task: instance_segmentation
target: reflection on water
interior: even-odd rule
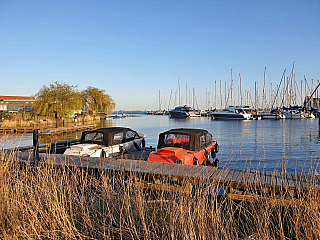
[[[139,117],[130,117],[119,119],[109,119],[100,121],[98,125],[100,127],[120,126],[129,127],[139,132],[145,133],[147,145],[156,147],[159,133],[172,128],[200,128],[207,129],[214,137],[218,142],[220,146],[220,150],[217,156],[220,160],[220,166],[241,168],[246,167],[269,171],[276,169],[280,171],[285,167],[289,172],[300,171],[309,171],[310,164],[318,164],[320,155],[320,135],[318,119],[287,120],[233,121],[213,121],[209,118],[173,119],[166,116],[158,116],[142,115]],[[5,145],[10,146],[16,145],[24,146],[32,144],[32,134],[26,134],[24,135],[11,135],[10,141],[6,140]],[[54,137],[40,137],[40,143],[80,138],[81,133],[71,133]],[[0,146],[3,146],[4,138],[1,139]],[[6,139],[10,135],[6,135]]]

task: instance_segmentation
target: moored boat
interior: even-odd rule
[[[230,106],[218,112],[212,112],[211,115],[212,119],[217,120],[249,120],[253,119],[252,111],[249,106]]]
[[[139,150],[145,146],[145,139],[146,135],[135,131],[129,128],[123,127],[112,127],[108,128],[103,128],[91,131],[86,131],[82,132],[80,143],[72,146],[66,149],[64,153],[66,155],[72,155],[92,157],[109,157],[117,155],[120,153],[131,152],[129,151]]]
[[[192,129],[180,128],[178,129],[172,129],[165,132],[159,134],[159,137],[157,149],[155,152],[151,152],[147,160],[148,161],[156,162],[175,163],[191,165],[197,165],[218,166],[218,160],[213,161],[215,158],[219,148],[217,142],[207,130],[201,129]]]
[[[279,109],[275,109],[268,112],[263,112],[259,113],[259,115],[263,120],[267,119],[271,119],[276,120],[284,119],[287,117],[283,114],[284,113],[278,110]]]
[[[169,116],[173,118],[183,118],[196,117],[200,117],[200,114],[197,114],[193,108],[189,107],[186,105],[182,106],[179,106],[174,109],[170,110],[169,112]]]

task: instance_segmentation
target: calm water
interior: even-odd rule
[[[319,119],[288,120],[230,121],[213,121],[209,118],[179,119],[173,119],[166,116],[141,115],[141,117],[128,117],[124,119],[110,119],[99,122],[100,127],[120,126],[129,127],[139,132],[147,134],[146,143],[151,146],[156,147],[159,133],[172,128],[178,128],[182,127],[207,129],[214,137],[218,142],[220,146],[220,150],[217,156],[220,160],[220,166],[223,166],[239,168],[248,167],[261,170],[272,171],[276,169],[280,171],[285,167],[289,172],[302,171],[308,172],[311,166],[319,172],[318,162],[320,161],[320,142]],[[4,135],[0,141],[0,146],[10,147],[14,145],[27,146],[32,144],[32,134],[26,134],[24,135]],[[78,132],[73,134],[63,135],[56,139],[42,138],[41,142],[47,142],[78,138],[81,136]]]

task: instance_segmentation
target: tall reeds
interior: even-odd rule
[[[0,239],[320,239],[320,218],[318,193],[315,188],[296,194],[295,199],[291,205],[281,205],[271,197],[267,199],[261,198],[247,202],[234,201],[213,194],[212,186],[207,183],[199,183],[195,185],[192,194],[173,192],[152,191],[135,187],[129,184],[130,179],[127,174],[119,172],[92,172],[87,169],[71,168],[67,165],[59,167],[41,162],[36,167],[29,164],[19,164],[14,154],[0,152]]]

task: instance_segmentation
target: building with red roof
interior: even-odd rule
[[[21,96],[0,96],[0,112],[21,112],[26,111],[24,112],[29,112],[32,110],[32,106],[35,101],[35,98],[33,97]]]

